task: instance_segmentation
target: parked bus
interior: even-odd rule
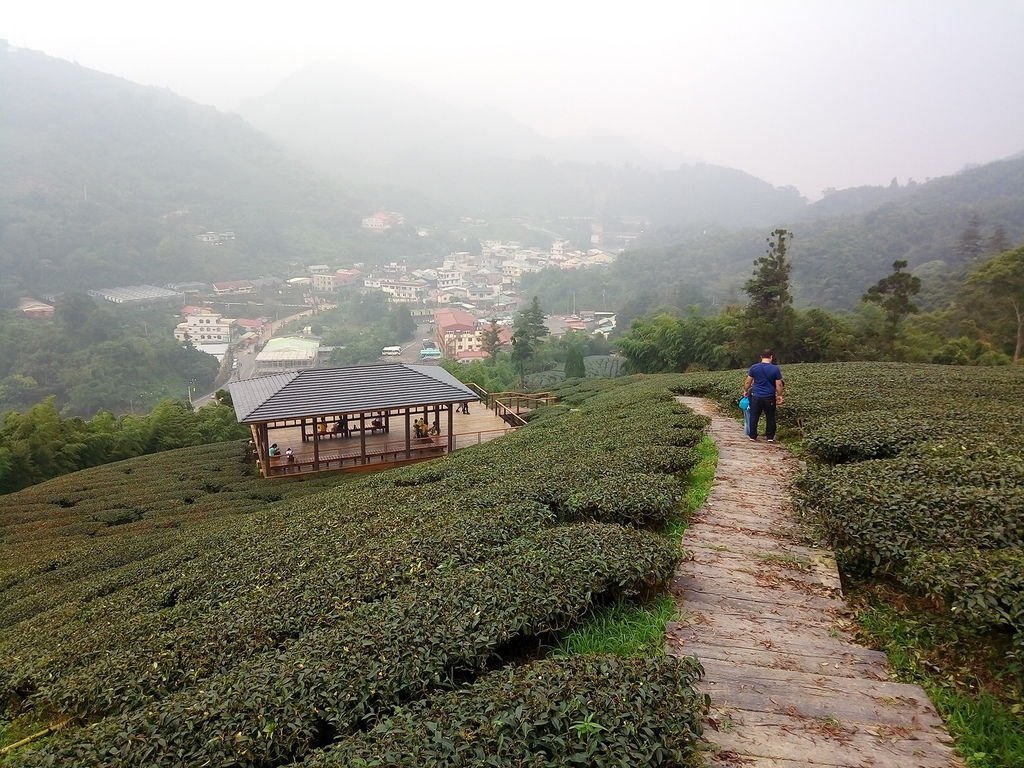
[[[399,346],[386,346],[382,348],[381,355],[382,357],[391,356],[399,356],[402,352],[402,348]]]
[[[435,347],[425,348],[427,347],[421,349],[419,355],[421,359],[438,359],[442,357],[441,351]]]

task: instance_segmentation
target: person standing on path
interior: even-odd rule
[[[781,368],[774,363],[774,351],[766,348],[761,354],[761,361],[751,366],[744,383],[743,394],[750,398],[750,427],[748,435],[749,439],[756,441],[760,417],[763,412],[765,416],[765,436],[768,442],[774,442],[776,431],[776,408],[783,403],[784,380]]]

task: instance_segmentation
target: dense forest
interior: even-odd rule
[[[57,301],[53,322],[28,319],[13,311],[0,312],[0,411],[21,410],[52,396],[64,415],[91,416],[100,410],[144,413],[162,398],[187,399],[190,385],[194,391],[210,391],[220,367],[215,358],[175,341],[172,332],[175,320],[168,310],[134,310],[101,303],[84,294],[69,293]]]
[[[50,398],[24,413],[8,412],[0,425],[0,494],[15,491],[46,480],[90,467],[171,449],[205,444],[244,437],[248,431],[237,423],[233,409],[225,403],[214,402],[196,410],[183,401],[163,400],[147,415],[115,417],[111,412],[101,412],[91,419],[62,418]]]

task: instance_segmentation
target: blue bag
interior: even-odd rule
[[[750,401],[748,397],[745,396],[739,400],[739,407],[744,411],[744,434],[749,437],[751,434],[751,420]]]

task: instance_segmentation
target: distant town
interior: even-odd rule
[[[138,285],[88,290],[89,295],[104,301],[125,306],[175,305],[181,320],[174,330],[174,338],[222,361],[236,358],[240,352],[256,353],[252,374],[317,367],[329,359],[331,349],[322,347],[307,325],[304,333],[275,338],[274,317],[229,317],[231,304],[246,305],[242,298],[285,288],[302,297],[291,316],[307,315],[332,306],[331,299],[343,291],[380,292],[392,303],[405,305],[414,319],[429,329],[429,337],[420,340],[419,359],[425,361],[444,359],[465,363],[485,358],[484,334],[497,324],[499,348],[511,345],[513,316],[521,307],[520,283],[523,275],[549,269],[571,269],[610,265],[618,254],[602,248],[572,249],[568,240],[554,240],[549,249],[526,247],[515,241],[483,240],[479,254],[455,251],[436,265],[414,269],[395,261],[371,269],[360,263],[344,265],[312,264],[290,277],[274,277],[206,283],[177,283],[164,286]],[[570,332],[608,336],[616,327],[615,313],[604,309],[573,309],[568,315],[546,315],[545,323],[554,338]],[[45,318],[53,316],[56,296],[23,297],[18,306],[28,317]],[[404,216],[396,212],[379,212],[363,219],[362,227],[379,232],[404,224]],[[235,232],[202,232],[196,238],[213,246],[235,239]],[[381,351],[382,357],[399,354],[391,347]],[[599,242],[602,235],[598,226],[591,240]],[[227,306],[227,313],[215,310]]]

